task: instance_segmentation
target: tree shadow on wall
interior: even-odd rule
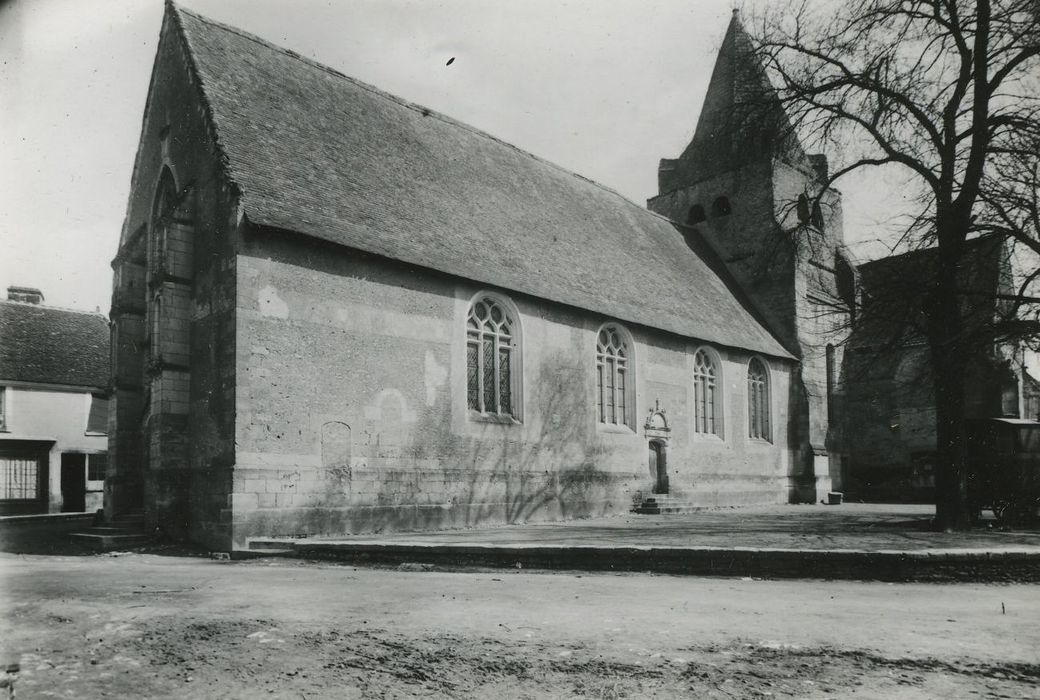
[[[367,496],[353,492],[354,482],[336,486],[313,505],[341,511],[339,517],[330,513],[324,527],[342,532],[376,532],[396,530],[461,528],[532,521],[568,519],[604,515],[630,503],[627,491],[636,470],[618,474],[604,471],[596,465],[609,450],[598,443],[585,373],[580,363],[562,351],[545,358],[535,380],[528,382],[526,425],[472,422],[476,434],[457,435],[444,417],[465,407],[448,405],[453,398],[443,393],[434,409],[422,410],[402,451],[401,462],[415,466],[386,470],[374,493]]]

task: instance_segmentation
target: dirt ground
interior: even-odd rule
[[[767,581],[626,574],[532,573],[520,571],[446,572],[409,564],[395,569],[359,568],[285,560],[217,561],[198,557],[153,555],[39,556],[0,554],[3,663],[20,662],[16,685],[20,698],[248,698],[549,697],[842,698],[1040,698],[1040,588],[1032,585],[954,585],[803,581]]]

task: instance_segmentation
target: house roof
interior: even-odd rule
[[[103,388],[109,384],[109,356],[110,336],[107,318],[99,314],[64,309],[30,303],[5,301],[0,300],[0,382],[11,381]]]
[[[231,179],[239,189],[244,213],[252,223],[283,229],[464,278],[697,339],[785,358],[792,357],[730,292],[725,281],[689,248],[675,225],[614,192],[464,124],[391,95],[237,29],[170,5],[170,11],[181,30]]]

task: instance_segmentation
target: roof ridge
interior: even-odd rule
[[[66,312],[77,313],[87,315],[96,316],[103,319],[107,319],[107,317],[102,311],[88,311],[86,310],[60,306],[6,299],[0,299],[0,303],[51,310]]]
[[[616,190],[606,185],[517,146],[483,130],[443,113],[381,89],[371,84],[351,76],[318,61],[239,28],[213,19],[177,4],[171,0],[165,0],[175,13],[187,14],[201,22],[234,34],[300,61],[317,69],[350,82],[358,87],[406,108],[420,113],[427,117],[433,117],[447,124],[464,130],[512,149],[526,156],[552,167],[561,172],[584,181],[617,197],[629,205],[643,212],[649,212],[647,208],[630,199]],[[190,40],[185,36],[193,62],[194,52],[190,46]],[[186,35],[183,26],[178,22],[181,32]],[[205,100],[205,89],[203,85],[203,94]]]
[[[865,261],[859,264],[858,267],[872,266],[876,264],[928,253],[936,253],[940,247],[936,244],[904,251]],[[965,239],[962,244],[966,246],[977,245],[999,240],[998,234],[990,232],[985,232],[974,237]]]
[[[174,31],[181,41],[191,79],[199,93],[199,97],[205,115],[204,121],[208,126],[221,161],[223,174],[235,190],[241,190],[236,177],[231,159],[223,140],[215,118],[205,82],[198,68],[194,47],[183,26],[181,14],[188,14],[200,21],[220,24],[178,5],[172,0],[165,0],[166,8],[174,26]],[[218,25],[223,28],[234,29],[226,25]]]

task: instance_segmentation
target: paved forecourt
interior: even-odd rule
[[[419,565],[646,571],[676,574],[809,578],[944,581],[1040,581],[1040,532],[1006,532],[985,526],[966,533],[944,533],[929,530],[934,507],[915,505],[846,504],[839,506],[773,506],[707,510],[675,515],[642,515],[447,531],[393,533],[331,538],[256,538],[250,541],[251,553],[335,559],[359,563],[413,563]]]

